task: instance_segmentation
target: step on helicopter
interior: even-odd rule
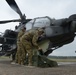
[[[75,36],[76,34],[75,35],[76,29],[76,14],[74,14],[68,17],[69,18],[59,19],[51,19],[49,16],[39,17],[32,19],[26,19],[26,15],[24,13],[23,15],[17,4],[15,0],[5,0],[12,9],[18,14],[19,14],[20,18],[21,19],[8,20],[4,21],[0,21],[0,24],[8,23],[13,22],[19,22],[19,26],[16,26],[14,31],[12,30],[10,30],[6,29],[4,34],[2,35],[0,35],[0,45],[1,43],[0,48],[0,55],[6,55],[10,56],[11,54],[14,55],[15,55],[16,51],[16,47],[17,49],[16,45],[17,35],[23,25],[27,28],[27,31],[32,30],[34,30],[38,28],[43,28],[45,33],[46,34],[42,37],[40,37],[38,41],[40,45],[43,49],[44,55],[46,55],[47,56],[55,50],[61,47],[74,41]]]

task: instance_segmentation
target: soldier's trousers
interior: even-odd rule
[[[28,65],[32,65],[32,55],[33,57],[32,45],[30,42],[30,41],[25,40],[21,39],[21,42],[23,46],[23,49],[27,50],[25,51],[26,53],[25,54],[29,53],[28,54]]]
[[[17,49],[16,58],[16,62],[18,62],[20,64],[24,64],[25,56],[25,52],[23,48],[22,50],[22,44],[19,42],[17,42]]]

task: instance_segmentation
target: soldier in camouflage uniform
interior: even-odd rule
[[[33,57],[32,45],[32,43],[34,47],[35,46],[38,50],[42,50],[41,49],[38,45],[37,41],[39,36],[41,36],[44,32],[44,30],[42,29],[38,29],[36,30],[31,30],[25,33],[20,39],[21,42],[23,47],[20,48],[27,50],[26,51],[27,54],[28,52],[28,66],[32,66],[32,55]],[[24,60],[24,59],[23,58],[23,60]]]
[[[18,34],[17,41],[17,49],[16,58],[16,62],[18,62],[18,64],[21,64],[21,51],[22,53],[21,48],[22,43],[21,45],[20,40],[20,39],[25,32],[26,31],[26,27],[23,26]],[[25,52],[24,51],[24,53],[25,53]]]

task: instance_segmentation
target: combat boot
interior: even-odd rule
[[[22,60],[21,65],[25,65],[23,61]]]
[[[28,66],[32,66],[34,64],[30,63],[29,62]]]

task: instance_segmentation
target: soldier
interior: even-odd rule
[[[20,39],[25,32],[26,31],[26,27],[23,26],[18,34],[17,41],[17,49],[16,58],[16,62],[18,62],[18,64],[21,64],[21,46]],[[25,52],[24,51],[24,53],[25,53]]]
[[[28,52],[28,66],[32,66],[33,65],[32,62],[33,51],[32,50],[32,43],[34,47],[35,46],[38,50],[42,50],[38,45],[37,41],[39,36],[41,36],[44,32],[44,30],[42,29],[38,29],[36,30],[31,30],[27,32],[20,38],[20,42],[21,42],[23,47],[20,48],[27,50],[26,51],[27,54]],[[23,60],[24,60],[24,59],[23,58]]]

